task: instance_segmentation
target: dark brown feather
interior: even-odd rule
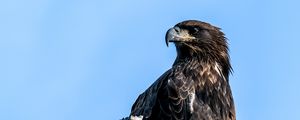
[[[233,99],[228,79],[231,70],[226,39],[220,29],[209,24],[199,21],[192,20],[179,23],[175,27],[189,31],[189,34],[198,39],[185,43],[181,42],[175,43],[178,55],[171,69],[165,73],[143,93],[141,94],[133,105],[130,117],[137,116],[143,116],[143,120],[235,120],[235,111]],[[192,30],[196,28],[198,30]]]

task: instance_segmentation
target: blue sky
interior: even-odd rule
[[[238,120],[294,120],[299,119],[300,97],[300,56],[299,37],[300,19],[299,8],[300,2],[295,0],[255,0],[249,1],[229,0],[225,1],[215,0],[188,0],[184,1],[174,0],[154,0],[150,1],[140,0],[109,0],[105,1],[91,0],[80,1],[76,0],[1,0],[0,6],[0,120],[114,120],[129,115],[131,106],[137,97],[165,71],[171,67],[176,55],[174,46],[166,47],[164,37],[167,30],[178,22],[189,19],[194,19],[208,22],[221,28],[229,40],[231,60],[234,72],[230,77],[230,81],[236,106]]]

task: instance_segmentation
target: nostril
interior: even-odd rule
[[[178,27],[176,27],[174,28],[176,32],[179,32],[180,30],[180,28]]]

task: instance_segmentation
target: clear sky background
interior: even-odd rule
[[[0,0],[0,120],[115,120],[127,116],[135,99],[163,73],[170,68],[176,56],[174,45],[166,47],[164,40],[166,31],[175,24],[184,20],[193,19],[205,21],[217,26],[221,27],[229,40],[231,60],[234,72],[230,77],[230,81],[236,106],[237,120],[300,120],[300,106],[300,46],[299,32],[300,24],[300,2],[296,0],[209,0],[109,0],[25,0]]]

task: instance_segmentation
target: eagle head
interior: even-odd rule
[[[231,71],[231,67],[229,62],[228,47],[226,39],[223,32],[217,27],[205,22],[194,20],[189,20],[178,23],[167,31],[165,40],[168,47],[169,42],[173,42],[175,44],[177,52],[177,57],[176,61],[179,61],[183,59],[190,58],[196,58],[202,61],[214,63],[216,62],[224,65],[222,65],[222,66],[229,71]]]
[[[207,56],[211,58],[216,58],[221,57],[225,57],[225,53],[227,56],[227,51],[228,51],[226,39],[224,36],[224,33],[220,31],[220,28],[214,26],[207,23],[195,20],[186,20],[188,21],[184,21],[177,24],[173,27],[168,30],[166,34],[166,43],[168,47],[169,42],[174,42],[179,56],[195,56],[199,55],[203,56],[203,55]],[[222,56],[217,56],[220,55]]]

